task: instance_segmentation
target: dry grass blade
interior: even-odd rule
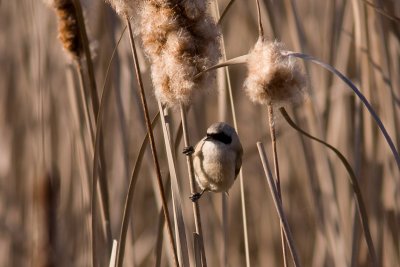
[[[373,266],[378,266],[376,254],[371,235],[368,221],[368,217],[357,178],[351,166],[341,152],[331,145],[309,134],[297,126],[290,117],[284,108],[281,107],[279,110],[289,125],[296,130],[307,137],[324,145],[334,152],[339,158],[345,167],[349,175],[349,181],[352,187],[357,205],[358,210],[360,219],[363,229],[369,252]]]
[[[76,11],[76,15],[79,27],[79,31],[85,56],[88,74],[92,107],[94,117],[97,118],[99,111],[99,100],[93,65],[91,52],[90,51],[89,42],[84,21],[83,13],[80,1],[78,0],[73,0]],[[103,220],[103,228],[105,228],[105,236],[106,242],[109,246],[109,252],[111,249],[111,231],[110,220],[109,203],[107,182],[105,176],[105,167],[104,150],[102,138],[100,138],[100,147],[101,173],[99,181],[100,191],[100,207]],[[92,241],[93,250],[92,255],[93,264],[96,265],[97,258],[95,255],[95,232],[94,234],[95,226],[95,204],[97,183],[97,179],[93,179],[92,192]]]
[[[230,1],[225,8],[222,13],[218,20],[217,25],[220,26],[223,20],[228,12],[232,6],[234,4],[235,0],[230,0]]]
[[[219,68],[229,66],[240,64],[245,64],[247,61],[248,56],[246,55],[242,56],[240,56],[223,62],[215,65],[200,72],[194,77],[196,79],[206,72]]]
[[[115,240],[113,240],[113,244],[111,252],[109,267],[115,267],[116,265],[116,256],[118,244],[119,243]]]
[[[157,235],[155,247],[155,267],[160,267],[161,265],[162,249],[163,233],[163,229],[165,220],[162,209],[161,208],[158,217]]]
[[[182,205],[181,206],[182,201],[180,195],[180,191],[178,181],[173,154],[173,151],[171,146],[170,137],[168,133],[165,117],[163,113],[163,109],[160,101],[158,101],[159,112],[161,115],[161,120],[165,146],[166,150],[168,163],[171,179],[172,196],[173,202],[174,215],[176,230],[177,250],[180,261],[181,266],[189,266],[189,259],[187,247],[187,242],[186,238],[185,225],[183,216]]]
[[[77,18],[79,26],[79,31],[81,36],[82,42],[83,47],[86,60],[87,68],[89,76],[89,80],[91,92],[92,104],[93,111],[96,117],[99,109],[99,100],[93,66],[92,58],[89,45],[89,42],[84,21],[82,9],[80,2],[80,0],[73,0],[76,11]]]
[[[106,70],[103,86],[100,105],[98,111],[96,119],[96,134],[94,138],[94,148],[93,165],[92,176],[93,190],[92,195],[93,193],[93,199],[97,198],[96,197],[95,190],[97,182],[98,169],[99,159],[99,153],[101,153],[100,146],[101,137],[100,136],[101,131],[106,100],[108,99],[111,92],[111,88],[106,88],[106,86],[112,61],[114,57],[120,42],[126,29],[126,26],[121,33],[120,37],[113,51]],[[92,207],[92,216],[94,217],[95,213],[94,211],[94,207]],[[93,228],[95,218],[92,219],[92,226]],[[93,258],[97,258],[94,252]],[[94,237],[91,238],[94,240]]]
[[[122,221],[119,238],[120,245],[118,246],[117,259],[117,266],[122,266],[124,257],[126,240],[129,223],[131,208],[134,194],[135,186],[137,181],[145,150],[149,142],[149,136],[150,135],[146,134],[142,141],[137,158],[134,165],[132,172],[130,181],[124,206]],[[159,120],[159,113],[157,113],[153,119],[151,124],[153,129]]]
[[[249,238],[248,233],[248,218],[247,214],[245,193],[243,172],[243,168],[241,168],[239,173],[240,191],[241,207],[242,213],[243,231],[244,245],[246,265],[247,267],[251,267],[250,258]],[[238,125],[237,120],[236,109],[233,97],[233,93],[231,79],[229,71],[229,68],[225,68],[225,73],[228,89],[229,101],[233,122],[234,127],[237,133],[239,133]],[[227,59],[226,54],[226,50],[224,36],[222,33],[221,38],[221,48],[222,58],[225,62]],[[222,197],[223,205],[223,215],[224,221],[227,225],[227,201],[225,196]],[[223,12],[219,19],[219,24],[231,6],[235,0],[231,0]],[[224,226],[224,245],[226,249],[228,246],[228,234],[227,227]],[[224,263],[228,265],[228,254],[225,248]],[[215,8],[219,17],[218,1],[215,1]],[[224,104],[226,102],[223,100]]]
[[[383,135],[386,141],[389,146],[394,157],[396,161],[398,169],[400,170],[400,157],[398,152],[391,138],[383,124],[381,120],[375,111],[372,106],[366,98],[361,92],[350,80],[334,67],[319,60],[311,56],[301,53],[291,52],[287,52],[286,55],[289,56],[300,58],[304,60],[310,61],[323,67],[331,72],[336,75],[348,85],[362,102],[372,116]]]
[[[397,22],[400,22],[400,18],[394,15],[392,15],[387,12],[381,8],[370,2],[366,0],[362,0],[365,4],[371,7],[377,11],[377,12],[390,19]]]
[[[284,213],[282,205],[277,188],[275,184],[265,151],[263,146],[261,142],[257,142],[257,146],[260,156],[260,157],[271,193],[274,203],[276,209],[283,228],[288,246],[294,262],[294,266],[299,267],[301,266],[297,251],[294,242],[290,229],[288,222]]]
[[[152,154],[153,161],[157,176],[157,182],[162,203],[166,224],[167,226],[169,242],[171,247],[174,264],[179,267],[179,263],[174,243],[172,228],[171,223],[169,216],[168,207],[165,192],[163,186],[160,168],[157,153],[157,151],[151,125],[147,103],[145,95],[144,88],[141,76],[137,53],[133,36],[132,28],[130,22],[129,18],[126,18],[126,22],[128,27],[131,47],[131,50],[134,63],[134,67],[137,80],[139,85],[139,89],[142,106],[144,114],[147,131],[149,135],[150,143]]]

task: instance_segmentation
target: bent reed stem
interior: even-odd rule
[[[290,229],[289,224],[286,217],[281,203],[276,185],[274,181],[270,167],[268,161],[264,148],[261,142],[257,142],[257,146],[259,153],[261,161],[269,187],[275,206],[277,212],[284,231],[285,236],[293,261],[295,267],[301,267],[300,261],[298,255]]]
[[[366,208],[363,200],[361,190],[356,176],[351,166],[346,159],[339,150],[322,140],[311,135],[303,130],[298,126],[295,123],[283,107],[282,106],[279,110],[286,121],[292,128],[309,138],[324,145],[335,153],[339,158],[345,167],[349,175],[349,181],[353,189],[354,195],[359,216],[364,233],[368,249],[371,259],[373,266],[378,266],[377,258],[371,235]]]
[[[135,44],[133,35],[132,28],[129,18],[126,18],[126,22],[128,27],[131,49],[134,65],[135,73],[139,87],[138,86],[139,91],[146,125],[147,131],[149,135],[150,144],[154,166],[156,171],[157,181],[162,203],[164,215],[166,223],[169,241],[173,254],[173,259],[175,266],[179,266],[178,261],[177,253],[175,248],[173,235],[171,222],[169,217],[168,206],[165,193],[163,186],[161,173],[155,144],[153,132],[151,127],[151,123],[146,99],[144,89],[143,82],[140,73],[140,68]]]
[[[372,106],[367,99],[357,87],[347,77],[334,67],[328,64],[323,62],[316,58],[312,56],[302,53],[288,51],[284,54],[288,56],[300,58],[306,61],[310,61],[316,64],[321,66],[337,76],[350,87],[350,89],[354,92],[364,105],[367,109],[372,117],[375,121],[379,129],[383,135],[395,159],[398,168],[400,171],[400,155],[395,145],[381,120]]]

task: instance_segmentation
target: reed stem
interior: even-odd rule
[[[153,131],[152,131],[148,108],[144,90],[143,82],[140,73],[140,68],[135,44],[131,24],[129,18],[126,18],[126,22],[128,27],[132,55],[134,64],[135,72],[139,87],[138,86],[139,91],[146,124],[147,131],[149,135],[150,145],[152,153],[153,162],[156,170],[157,180],[159,191],[161,198],[164,215],[166,223],[169,241],[173,254],[173,259],[175,266],[179,266],[178,261],[176,250],[174,245],[174,241],[171,223],[170,221],[167,202],[163,186],[161,173],[154,138]]]
[[[93,119],[91,127],[92,135],[92,144],[94,147],[94,151],[96,151],[95,142],[95,138],[99,138],[100,142],[99,146],[100,152],[100,172],[99,179],[97,182],[97,177],[93,177],[92,186],[92,212],[95,213],[95,200],[98,181],[100,189],[99,194],[99,200],[102,219],[102,225],[104,232],[108,253],[111,253],[112,245],[110,218],[109,204],[108,187],[106,177],[106,169],[104,149],[104,143],[101,131],[99,131],[99,136],[93,136],[94,129],[96,129],[96,125],[94,121],[97,119],[99,111],[99,96],[98,96],[93,64],[89,46],[89,42],[84,21],[83,13],[80,1],[78,0],[72,0],[76,11],[76,16],[79,27],[79,32],[86,61],[88,76],[90,93],[90,97],[94,119]],[[92,250],[94,255],[95,247],[95,216],[92,214]],[[96,265],[97,257],[93,256],[93,264]],[[83,71],[81,67],[79,71]]]
[[[195,223],[196,233],[198,235],[200,246],[202,265],[204,267],[208,266],[207,265],[203,239],[200,212],[199,204],[197,200],[192,203]],[[181,102],[180,106],[180,110],[182,122],[183,135],[185,147],[189,147],[190,143],[187,124],[187,120],[185,108]],[[195,183],[195,179],[193,163],[192,155],[188,154],[186,158],[187,158],[187,162],[188,168],[189,178],[191,194],[195,194],[196,192]]]
[[[290,126],[302,134],[313,140],[318,142],[324,145],[335,153],[339,158],[342,162],[346,169],[349,175],[349,181],[352,187],[356,203],[360,221],[364,232],[364,236],[367,244],[369,254],[371,258],[371,262],[373,266],[378,266],[377,258],[370,230],[366,208],[363,199],[360,187],[356,176],[351,166],[343,155],[336,148],[329,144],[311,135],[303,130],[295,124],[286,111],[282,106],[279,110],[283,116]]]
[[[248,231],[247,216],[246,204],[244,182],[243,173],[242,168],[239,173],[240,193],[241,205],[242,215],[243,231],[244,247],[245,251],[246,267],[251,267],[250,259],[250,255]],[[225,68],[225,73],[227,82],[229,101],[233,122],[234,128],[239,135],[238,123],[237,122],[236,110],[233,97],[232,86],[230,77],[229,68]],[[221,51],[223,60],[226,61],[227,59],[224,39],[222,34],[221,43]],[[219,19],[218,25],[219,24],[235,0],[231,0],[223,12]],[[218,16],[219,14],[218,1],[215,1],[216,10]]]
[[[282,205],[276,185],[271,172],[266,154],[264,148],[260,142],[257,142],[257,146],[259,151],[260,157],[268,183],[278,215],[279,216],[288,246],[293,259],[294,267],[301,267],[300,261],[297,252],[287,219],[284,213]]]
[[[277,152],[276,138],[276,134],[274,120],[274,115],[273,108],[272,104],[268,104],[268,112],[269,124],[271,139],[273,154],[274,167],[276,180],[276,185],[279,198],[280,201],[282,205],[281,185],[279,168],[279,162]],[[287,259],[285,242],[283,226],[281,222],[280,226],[281,240],[281,241],[283,257],[284,262],[284,266],[287,267]]]

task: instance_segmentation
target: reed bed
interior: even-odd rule
[[[2,67],[0,88],[0,266],[373,266],[400,266],[400,156],[400,2],[395,0],[306,1],[182,0],[115,1],[73,0],[20,1],[0,1],[0,62]],[[206,192],[193,203],[189,196],[199,191],[194,178],[191,149],[206,133],[208,126],[217,121],[225,121],[237,129],[244,149],[242,170],[228,194]]]

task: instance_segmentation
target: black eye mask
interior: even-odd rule
[[[232,142],[232,138],[224,133],[222,132],[218,133],[210,133],[212,134],[207,133],[207,136],[205,140],[207,141],[211,140],[215,140],[221,142],[225,144],[230,144]]]

